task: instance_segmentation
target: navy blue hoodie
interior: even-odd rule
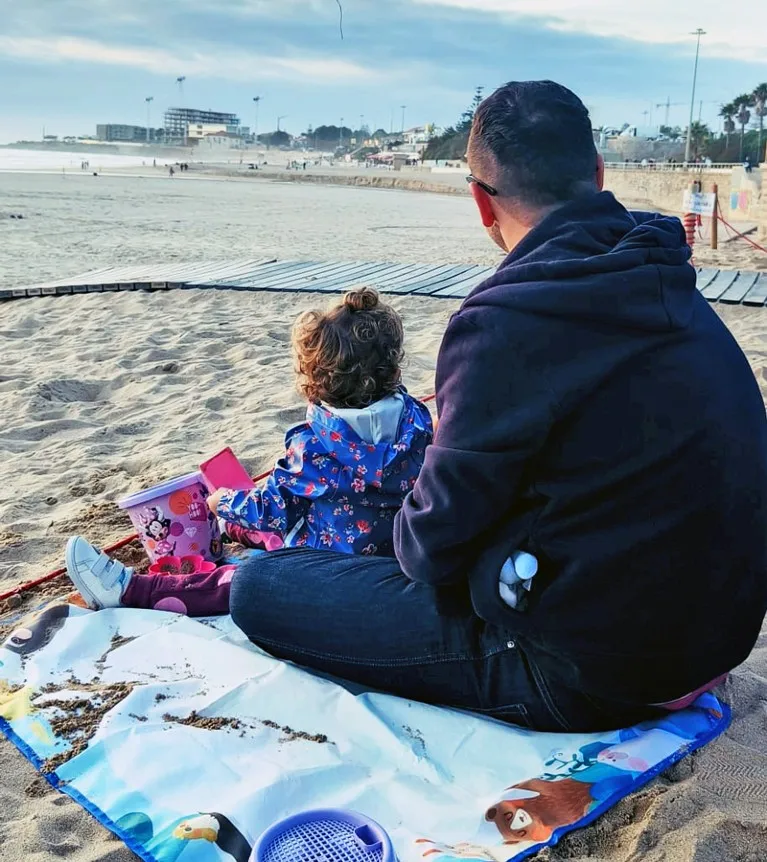
[[[611,701],[636,704],[662,703],[686,694],[743,661],[755,643],[767,606],[767,419],[757,383],[738,344],[698,291],[682,227],[677,219],[628,211],[606,192],[571,202],[544,219],[505,260],[495,275],[474,290],[448,324],[437,363],[438,430],[415,487],[395,522],[395,552],[407,577],[434,585],[467,581],[479,617],[506,628],[550,678]],[[539,567],[526,608],[515,612],[499,599],[498,582],[501,566],[514,548],[536,555]]]

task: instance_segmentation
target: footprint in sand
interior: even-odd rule
[[[229,406],[229,399],[219,396],[215,396],[208,398],[203,402],[203,406],[207,409],[213,411],[219,411]]]
[[[129,422],[119,425],[113,426],[114,433],[123,436],[136,436],[147,432],[151,429],[152,425],[148,420],[139,420],[134,422]]]
[[[46,401],[61,403],[92,402],[99,401],[104,384],[96,381],[86,381],[75,379],[60,379],[36,384],[35,395]]]
[[[286,427],[290,425],[302,422],[306,416],[306,407],[300,405],[299,407],[289,408],[279,410],[276,412],[276,416],[279,422],[284,424]]]
[[[89,436],[89,432],[99,427],[93,423],[76,420],[67,420],[61,419],[52,421],[40,422],[30,425],[19,426],[0,432],[0,439],[18,442],[22,441],[33,442],[39,442],[47,438],[56,437],[57,442],[64,440],[82,439]]]

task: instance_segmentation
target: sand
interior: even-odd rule
[[[188,470],[224,443],[230,443],[253,472],[266,469],[279,449],[285,427],[302,417],[303,407],[293,388],[287,347],[289,319],[299,310],[329,301],[327,297],[216,292],[95,294],[19,301],[2,307],[3,366],[0,381],[0,405],[5,419],[0,437],[5,480],[0,488],[0,588],[31,578],[59,564],[66,536],[78,530],[103,543],[123,536],[130,528],[112,501],[129,491]],[[767,857],[767,757],[764,740],[767,721],[767,629],[749,661],[735,672],[724,693],[735,709],[736,719],[727,735],[553,850],[550,859],[668,862],[763,862]],[[113,862],[135,858],[74,803],[35,780],[35,773],[7,741],[0,741],[0,859],[41,860],[65,855],[74,862]],[[418,395],[431,392],[438,343],[454,301],[407,298],[394,301],[406,319],[408,342],[407,384]],[[728,308],[723,316],[746,351],[767,396],[767,313],[758,309]]]
[[[158,177],[21,174],[0,174],[0,287],[32,283],[108,266],[250,258],[268,256],[283,259],[336,260],[497,264],[503,258],[478,227],[473,201],[468,196],[424,194],[395,190],[300,185],[292,182],[215,178]],[[8,218],[9,214],[24,214],[21,220]]]
[[[0,288],[34,283],[108,266],[272,257],[283,259],[337,260],[498,264],[503,257],[479,227],[477,213],[461,175],[434,175],[443,184],[460,182],[460,194],[424,194],[402,189],[386,190],[352,186],[306,184],[304,173],[286,172],[271,179],[249,175],[228,176],[229,169],[211,167],[170,178],[160,170],[145,176],[129,172],[117,175],[0,173]],[[701,243],[695,248],[698,265],[754,270],[767,268],[767,256],[741,240],[728,243],[723,228],[719,251],[713,252]],[[405,185],[422,183],[429,174],[373,172],[361,175],[365,181],[396,178]],[[332,179],[355,183],[355,172],[338,168]]]

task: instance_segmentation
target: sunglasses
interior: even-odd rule
[[[498,196],[498,190],[492,186],[479,179],[472,174],[465,177],[467,183],[474,183],[484,190],[489,196]]]

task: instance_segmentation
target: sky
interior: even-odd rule
[[[259,133],[280,127],[294,134],[324,123],[400,129],[405,104],[405,126],[454,123],[471,100],[476,85],[490,90],[509,80],[552,78],[574,89],[591,109],[595,126],[627,123],[648,127],[665,121],[667,98],[672,103],[669,116],[672,125],[687,124],[696,40],[689,31],[703,27],[697,100],[703,100],[702,118],[717,128],[719,105],[767,79],[767,56],[762,35],[767,31],[767,4],[761,0],[648,0],[624,5],[614,0],[160,0],[0,0],[0,142],[39,138],[43,133],[61,135],[94,134],[97,122],[147,124],[147,97],[151,97],[151,125],[162,125],[162,112],[171,105],[235,112],[252,128],[256,119],[254,97],[259,96]],[[183,95],[175,82],[184,75]],[[339,1],[344,11],[341,39]]]

